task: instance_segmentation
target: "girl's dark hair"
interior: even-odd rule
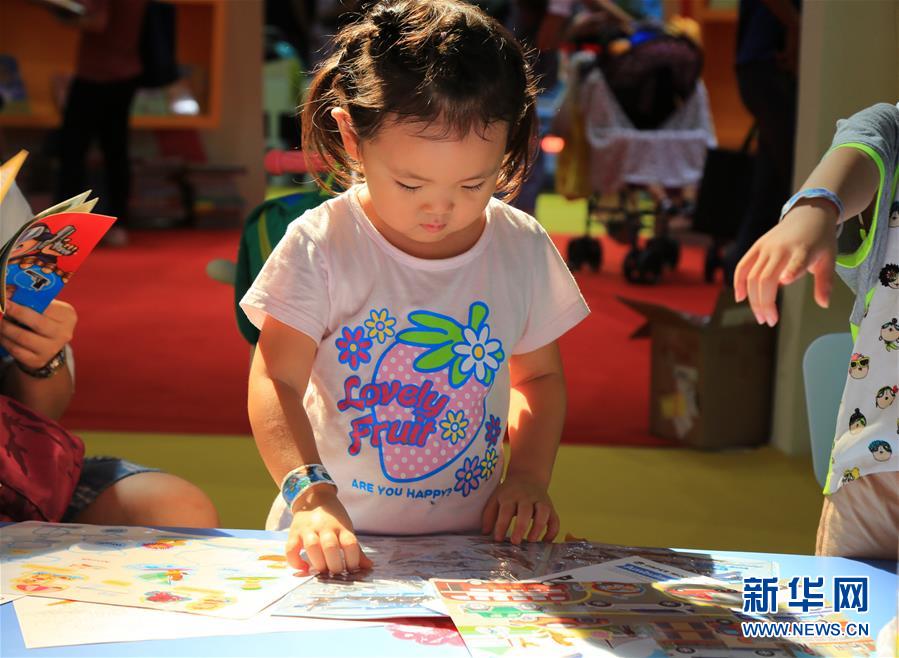
[[[317,68],[302,109],[303,150],[321,156],[343,186],[349,185],[354,164],[345,152],[331,108],[342,107],[349,113],[356,133],[361,140],[371,139],[391,116],[428,125],[438,122],[445,127],[447,139],[475,130],[481,135],[491,123],[507,122],[510,128],[497,188],[507,198],[513,198],[532,165],[537,125],[535,105],[536,84],[522,48],[509,31],[477,8],[461,0],[382,0],[335,35],[335,52]],[[327,188],[321,177],[315,179]]]

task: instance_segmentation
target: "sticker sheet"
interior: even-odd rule
[[[309,578],[296,576],[285,561],[283,540],[266,540],[171,533],[141,528],[27,522],[0,528],[0,588],[4,595],[30,595],[183,612],[238,619],[249,618],[281,598]]]
[[[659,583],[588,582],[493,582],[433,579],[432,583],[474,658],[490,656],[532,656],[536,658],[586,656],[614,656],[634,658],[658,658],[682,656],[717,658],[759,656],[794,657],[871,655],[873,644],[870,639],[836,642],[801,643],[780,638],[750,639],[743,636],[740,623],[749,619],[739,612],[742,595],[726,583],[707,578],[695,578]],[[801,621],[844,622],[845,618],[823,609],[820,613],[803,615]]]
[[[699,575],[639,557],[620,559],[546,575],[534,579],[543,582],[573,582],[612,581],[630,583],[646,583],[695,577]]]
[[[353,619],[373,619],[395,617],[426,617],[446,615],[445,611],[425,583],[430,578],[456,579],[515,580],[540,579],[547,574],[563,578],[570,570],[582,567],[598,568],[596,563],[605,563],[595,576],[582,576],[582,580],[650,581],[684,577],[699,574],[714,574],[718,580],[740,580],[744,573],[769,575],[775,570],[771,563],[756,561],[716,561],[707,555],[675,552],[668,549],[638,548],[586,542],[572,542],[560,544],[526,543],[516,546],[508,542],[498,543],[483,536],[438,535],[427,537],[360,537],[361,544],[376,564],[371,572],[333,577],[319,577],[307,582],[278,604],[275,614]]]
[[[776,563],[739,557],[713,557],[709,554],[685,551],[676,551],[667,548],[637,547],[582,541],[571,541],[553,545],[548,572],[558,572],[624,558],[642,558],[688,572],[710,577],[723,581],[741,583],[744,577],[766,578],[778,575],[778,568]]]
[[[427,617],[446,616],[439,602],[433,595],[427,581],[433,577],[474,578],[512,580],[528,579],[545,570],[551,550],[551,545],[538,543],[517,545],[494,542],[487,537],[442,535],[421,537],[360,537],[361,545],[376,566],[369,572],[331,576],[320,576],[305,583],[277,605],[273,614],[280,615],[351,619],[371,619],[401,617]]]

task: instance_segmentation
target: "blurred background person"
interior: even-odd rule
[[[129,153],[129,119],[134,98],[143,68],[140,50],[141,31],[148,0],[84,0],[85,14],[73,20],[82,32],[78,50],[75,72],[67,97],[59,137],[60,164],[56,190],[56,201],[65,200],[85,190],[87,186],[86,163],[89,150],[94,141],[98,141],[103,155],[106,189],[101,198],[101,210],[119,219],[104,239],[104,243],[120,246],[127,242],[126,230],[131,180]]]

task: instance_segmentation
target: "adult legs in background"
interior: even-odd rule
[[[60,165],[56,189],[56,202],[62,201],[72,197],[86,189],[86,160],[88,151],[96,134],[101,99],[96,97],[95,84],[76,78],[72,81],[63,114],[63,120],[59,135]]]
[[[737,78],[743,103],[754,117],[758,130],[758,145],[749,205],[740,225],[735,241],[725,256],[724,273],[726,285],[731,285],[736,266],[755,241],[776,224],[783,204],[789,197],[792,189],[797,97],[797,82],[793,75],[781,69],[774,61],[745,64],[737,67]]]
[[[112,215],[119,218],[118,226],[127,225],[128,212],[131,184],[131,168],[129,150],[129,121],[132,103],[136,92],[136,83],[132,80],[104,84],[104,96],[106,105],[102,114],[103,119],[98,130],[99,143],[103,154],[108,201],[106,205]]]
[[[103,157],[106,188],[101,197],[99,210],[117,217],[119,221],[108,234],[108,242],[123,244],[125,240],[124,227],[127,223],[128,205],[131,183],[131,173],[129,153],[129,119],[136,88],[135,80],[98,83],[75,78],[72,83],[65,108],[60,137],[60,168],[56,195],[57,201],[65,200],[87,189],[86,165],[88,152],[94,139],[98,139]]]

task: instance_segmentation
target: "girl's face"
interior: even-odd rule
[[[505,152],[508,125],[504,123],[491,124],[482,134],[472,132],[461,138],[444,135],[443,127],[387,120],[373,139],[360,142],[353,133],[348,114],[342,110],[334,110],[344,144],[350,156],[360,164],[366,183],[360,194],[360,201],[370,221],[389,242],[413,256],[434,259],[451,257],[463,253],[475,244],[483,231],[486,221],[485,208],[495,190]]]

